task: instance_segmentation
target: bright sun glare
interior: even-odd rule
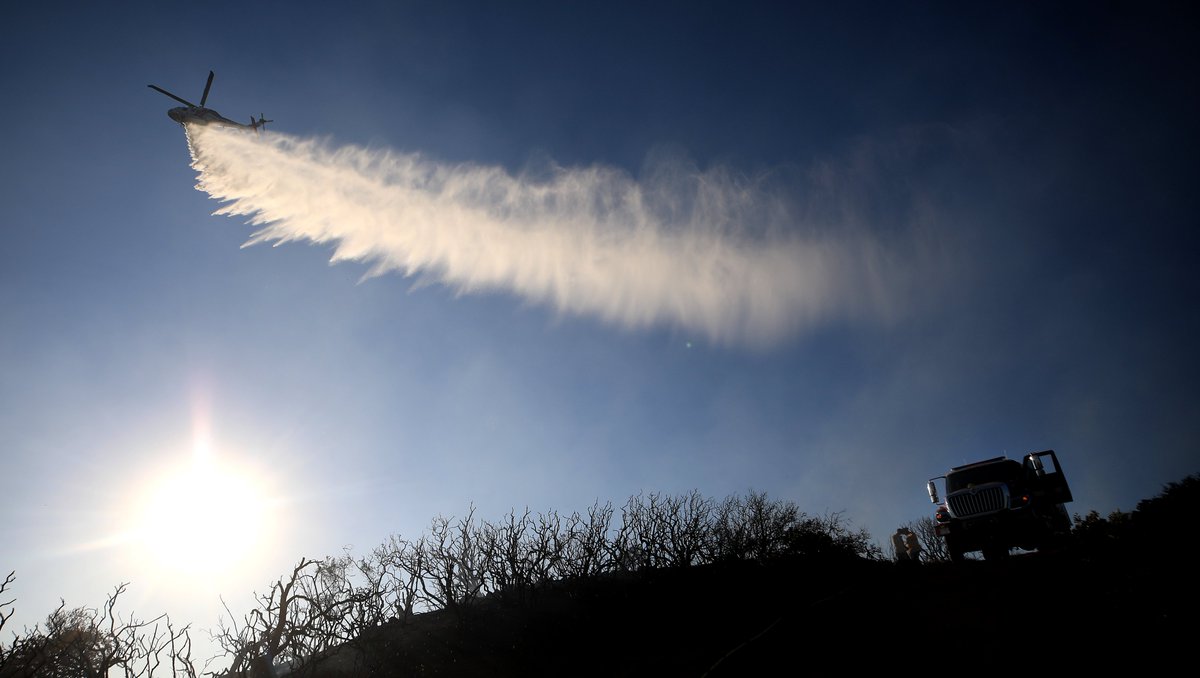
[[[203,444],[198,444],[190,460],[161,472],[149,482],[140,511],[139,540],[148,553],[164,568],[190,574],[219,574],[233,569],[258,552],[268,528],[269,514],[264,484],[249,469],[218,458]]]

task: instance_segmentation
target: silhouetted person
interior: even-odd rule
[[[908,559],[913,562],[919,562],[922,549],[918,538],[916,534],[909,529],[905,540],[906,544],[906,554]]]
[[[895,554],[895,558],[896,562],[903,562],[909,559],[908,550],[904,540],[903,533],[905,528],[899,528],[892,536],[892,542]]]

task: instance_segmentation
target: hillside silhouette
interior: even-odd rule
[[[294,675],[329,676],[362,675],[526,675],[632,676],[649,675],[768,675],[820,666],[855,666],[867,656],[898,658],[912,652],[931,661],[998,661],[1026,651],[1042,667],[1075,667],[1121,660],[1147,667],[1167,664],[1182,653],[1184,635],[1193,627],[1198,603],[1192,563],[1179,546],[1199,516],[1200,482],[1193,475],[1126,514],[1117,512],[1102,522],[1077,517],[1076,537],[1056,552],[1020,554],[1002,562],[898,563],[885,561],[869,550],[849,547],[786,550],[762,559],[741,559],[684,567],[647,568],[630,572],[545,582],[521,597],[493,595],[459,611],[441,610],[382,625],[295,670]]]
[[[1097,561],[1077,553],[1024,555],[1002,563],[933,564],[914,566],[868,561],[844,562],[804,558],[763,564],[747,563],[664,570],[548,585],[529,606],[489,600],[460,616],[442,610],[418,616],[407,625],[386,624],[292,674],[311,676],[379,675],[511,676],[779,675],[819,666],[860,666],[866,658],[918,652],[924,658],[937,646],[936,661],[1006,657],[1032,644],[1045,646],[1038,665],[1071,667],[1090,663],[1098,658],[1081,643],[1117,641],[1103,650],[1108,659],[1135,660],[1145,666],[1164,665],[1184,652],[1179,639],[1194,623],[1197,599],[1192,573],[1148,563],[1133,568],[1122,557]]]
[[[789,503],[757,494],[718,501],[698,495],[638,495],[619,508],[599,503],[580,515],[512,513],[498,521],[438,518],[417,542],[394,537],[367,556],[303,560],[259,598],[259,607],[240,620],[224,620],[219,630],[229,676],[514,676],[769,675],[909,666],[946,667],[948,662],[986,663],[988,673],[1008,668],[1075,668],[1119,661],[1143,669],[1167,666],[1186,654],[1199,600],[1188,536],[1200,513],[1200,476],[1189,476],[1128,513],[1077,515],[1071,540],[1054,552],[1021,554],[998,562],[890,562],[864,531],[851,529],[838,515],[808,516]],[[28,629],[0,648],[0,676],[200,675],[179,630],[158,619],[125,627],[111,626],[114,597],[99,610],[59,608],[42,628]]]

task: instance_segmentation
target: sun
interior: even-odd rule
[[[192,575],[213,575],[233,570],[259,553],[268,533],[270,515],[265,482],[250,467],[238,465],[204,450],[193,454],[189,460],[155,474],[148,483],[141,503],[138,538],[147,555],[163,568]]]

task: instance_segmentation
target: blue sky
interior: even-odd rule
[[[963,461],[1056,448],[1076,494],[1072,511],[1125,509],[1198,468],[1196,222],[1197,50],[1188,42],[1194,17],[1121,5],[859,4],[836,9],[765,4],[488,4],[392,3],[126,4],[119,8],[55,2],[13,10],[1,31],[4,163],[0,163],[0,456],[0,568],[17,569],[20,621],[32,624],[58,602],[96,604],[113,584],[130,580],[133,605],[215,625],[218,593],[243,601],[300,557],[366,551],[394,532],[415,537],[437,513],[497,517],[512,506],[569,511],[643,491],[699,491],[717,497],[757,488],[816,513],[837,510],[881,539],[898,524],[930,513],[923,480]],[[661,169],[747,181],[787,218],[734,225],[741,243],[815,235],[854,255],[866,242],[878,256],[832,281],[831,307],[765,342],[724,341],[671,318],[636,327],[519,294],[501,284],[479,292],[390,272],[365,279],[370,263],[330,263],[332,244],[243,245],[257,228],[213,213],[220,205],[198,190],[183,131],[164,114],[174,103],[144,86],[151,82],[187,98],[199,97],[208,69],[217,73],[209,104],[234,120],[265,112],[277,133],[375,155],[415,153],[439,167],[481,167],[534,179],[552,168],[601,168],[646,187]],[[211,455],[252,483],[263,518],[254,532],[228,513],[229,530],[254,534],[236,565],[199,573],[147,562],[144,545],[129,536],[140,498],[195,455],[197,432],[207,432]],[[872,304],[843,309],[870,287]]]

